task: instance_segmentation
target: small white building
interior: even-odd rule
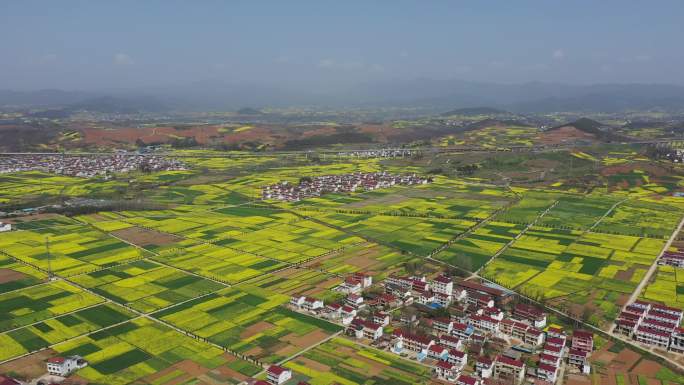
[[[0,222],[0,232],[4,232],[11,231],[12,229],[12,225],[10,224],[6,224],[2,222]]]
[[[67,376],[76,370],[86,367],[88,364],[86,360],[79,356],[71,356],[69,357],[53,357],[47,360],[47,370],[49,374],[55,375],[63,377]]]
[[[291,379],[292,375],[292,371],[277,365],[271,365],[267,370],[267,381],[271,384],[278,385],[282,384]]]

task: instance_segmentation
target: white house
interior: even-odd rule
[[[324,304],[322,300],[310,297],[302,296],[293,296],[290,300],[290,305],[297,307],[304,310],[311,311],[315,311],[324,307]]]
[[[449,353],[448,349],[441,345],[437,344],[432,344],[428,349],[428,357],[439,360],[448,360],[449,354]]]
[[[461,370],[464,368],[467,362],[467,355],[465,352],[453,349],[449,350],[449,355],[447,361],[455,365]]]
[[[453,365],[445,361],[439,361],[435,367],[435,371],[438,377],[443,380],[450,382],[455,382],[460,371],[460,370]]]
[[[432,290],[437,293],[445,294],[451,296],[453,292],[453,280],[445,275],[440,275],[434,279],[431,283]]]
[[[461,339],[455,336],[444,334],[446,335],[441,335],[439,338],[439,343],[451,349],[462,350],[463,346]]]
[[[357,312],[356,309],[353,308],[347,305],[343,305],[341,309],[341,313],[342,323],[344,325],[349,325],[353,320],[356,316]]]
[[[302,306],[304,302],[305,298],[304,296],[294,295],[296,296],[292,296],[289,303],[293,306],[298,308]]]
[[[376,340],[382,337],[383,333],[383,329],[381,325],[368,321],[359,318],[355,318],[351,323],[348,330],[357,338],[364,338],[372,340]]]
[[[86,367],[89,364],[82,357],[78,356],[71,356],[66,358],[62,357],[53,357],[47,360],[47,370],[49,374],[60,376],[64,377],[76,370]]]
[[[493,373],[494,363],[489,357],[482,356],[477,359],[476,363],[475,368],[477,375],[483,379],[491,377]]]
[[[365,306],[364,299],[361,295],[355,294],[349,294],[346,299],[346,304],[357,309],[362,307]]]
[[[291,379],[292,375],[292,371],[277,365],[271,365],[267,370],[267,381],[271,384],[278,385],[282,384]]]
[[[4,232],[11,231],[12,229],[12,225],[10,224],[6,224],[2,222],[0,222],[0,232]]]
[[[390,321],[390,316],[388,313],[380,311],[373,314],[372,317],[373,322],[380,325],[384,327],[389,325]]]

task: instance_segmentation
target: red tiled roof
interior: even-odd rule
[[[559,358],[555,356],[544,353],[541,353],[539,357],[541,361],[545,359],[556,362],[560,359]]]
[[[65,362],[65,358],[61,357],[52,357],[47,360],[48,363],[59,364],[61,364]]]
[[[660,331],[655,329],[649,328],[643,326],[639,326],[636,330],[640,333],[655,335],[662,337],[666,337],[669,338],[670,334],[665,332]]]
[[[555,366],[543,363],[539,363],[538,365],[538,369],[547,371],[552,372],[554,372],[558,369]]]
[[[452,279],[443,275],[440,275],[434,279],[434,281],[442,283],[447,284],[454,281]]]
[[[464,281],[458,282],[458,286],[473,290],[480,291],[495,296],[500,296],[505,293],[501,290],[483,285],[475,282],[462,280]]]
[[[681,313],[682,311],[682,309],[666,306],[658,304],[651,304],[652,308],[659,310],[664,310],[677,312]]]
[[[440,337],[440,340],[455,343],[457,343],[461,340],[457,337],[445,334]]]
[[[289,370],[279,366],[275,365],[271,365],[267,370],[267,372],[271,373],[277,376]]]
[[[671,330],[675,328],[676,324],[668,322],[661,321],[650,319],[645,319],[641,324],[650,327],[659,327],[666,328]],[[648,326],[651,325],[653,326]]]
[[[453,328],[455,330],[459,330],[463,331],[467,330],[468,325],[463,323],[454,323]]]
[[[570,349],[569,354],[570,355],[580,356],[585,357],[589,354],[588,353],[579,349]]]
[[[457,380],[457,381],[467,385],[473,385],[477,383],[477,379],[467,375],[460,375]]]
[[[656,310],[652,310],[647,313],[647,316],[665,318],[673,321],[677,321],[680,319],[676,316],[672,315],[672,314]]]
[[[499,355],[496,360],[504,364],[511,366],[519,367],[523,367],[523,362],[501,355]]]

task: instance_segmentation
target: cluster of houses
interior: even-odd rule
[[[382,283],[385,292],[364,299],[363,292],[373,285],[373,277],[362,273],[355,273],[348,276],[335,290],[346,294],[344,301],[327,305],[317,299],[304,296],[293,296],[290,302],[291,306],[343,325],[347,336],[369,341],[373,345],[410,359],[432,365],[438,378],[456,384],[484,384],[487,379],[521,383],[525,378],[553,383],[557,380],[561,364],[565,360],[580,371],[589,372],[588,358],[593,348],[593,333],[576,330],[569,339],[563,331],[555,327],[547,327],[547,315],[537,307],[526,303],[512,303],[514,295],[500,288],[466,280],[456,281],[444,274],[429,279],[424,276],[389,276]],[[419,318],[414,314],[400,308],[411,304],[420,305],[427,309],[448,309],[445,316]],[[486,341],[500,341],[513,348],[492,358],[483,353]],[[528,368],[520,356],[520,352],[536,354],[537,366]],[[470,374],[463,373],[470,353],[476,358],[475,372]]]
[[[678,249],[675,251],[665,251],[662,255],[658,260],[658,265],[664,265],[671,266],[679,268],[684,268],[684,253]]]
[[[625,335],[647,345],[652,345],[667,350],[679,353],[684,353],[684,328],[679,327],[683,317],[683,313],[681,309],[674,308],[638,300],[625,307],[616,320],[615,332]]]
[[[346,193],[363,190],[364,191],[390,187],[396,185],[407,185],[426,184],[430,182],[431,178],[418,176],[416,174],[396,175],[385,172],[367,173],[362,173],[358,173],[320,176],[309,178],[304,178],[297,184],[293,184],[286,181],[271,185],[265,186],[262,191],[262,197],[265,199],[271,199],[287,201],[297,201],[307,198],[320,196],[327,193]]]
[[[160,156],[152,156],[124,154],[98,155],[19,154],[0,156],[0,173],[10,173],[30,171],[39,171],[63,175],[88,178],[116,173],[123,173],[142,170],[151,172],[156,171],[185,170],[186,168],[180,161]]]
[[[414,149],[407,149],[400,148],[398,149],[385,149],[363,150],[348,152],[340,152],[336,155],[344,157],[372,158],[384,158],[405,157],[409,157],[417,153],[420,153],[420,150]]]

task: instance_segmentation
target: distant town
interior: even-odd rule
[[[369,191],[374,189],[391,187],[397,185],[417,185],[430,183],[433,179],[426,177],[420,177],[415,174],[405,175],[397,175],[386,172],[378,172],[374,173],[359,173],[335,175],[328,175],[310,178],[303,177],[297,185],[287,182],[282,182],[264,187],[262,191],[262,197],[265,199],[271,199],[287,201],[297,201],[308,198],[320,196],[329,193],[347,193],[364,190]]]
[[[31,154],[21,154],[17,155],[0,155],[0,173],[11,173],[33,171],[38,171],[76,177],[89,178],[112,174],[139,171],[153,172],[157,171],[186,170],[185,165],[180,161],[161,156],[120,154],[102,155],[53,155]]]

